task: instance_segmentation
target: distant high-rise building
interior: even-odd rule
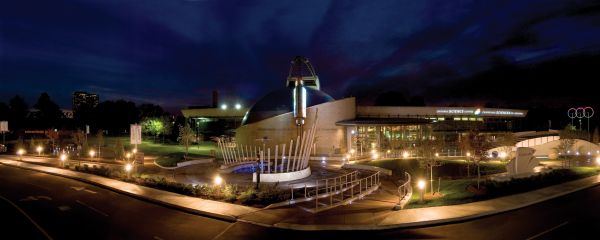
[[[95,107],[97,106],[99,102],[99,98],[98,94],[93,93],[89,93],[80,91],[77,91],[73,93],[72,102],[73,100],[73,112],[76,113],[79,109],[86,108],[90,109]]]

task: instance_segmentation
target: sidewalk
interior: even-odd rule
[[[457,205],[402,210],[398,211],[392,211],[397,199],[393,194],[383,191],[379,191],[372,196],[368,196],[363,199],[350,204],[316,214],[309,213],[296,207],[289,207],[269,209],[261,209],[185,196],[84,173],[9,160],[0,159],[0,164],[19,167],[71,178],[98,185],[126,194],[149,201],[178,208],[182,210],[229,221],[240,221],[263,226],[300,230],[375,230],[397,228],[416,227],[461,221],[491,215],[524,207],[600,184],[600,176],[594,176],[557,185],[528,192],[489,200]]]

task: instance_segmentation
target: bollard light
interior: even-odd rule
[[[425,186],[426,184],[424,180],[420,179],[419,181],[418,179],[417,186],[420,192],[420,203],[423,203],[424,199],[424,192]]]
[[[20,160],[22,160],[22,156],[25,154],[25,150],[24,149],[20,149],[17,151],[17,155],[18,155]]]
[[[439,153],[435,153],[435,156],[438,157],[439,157]]]
[[[410,156],[408,152],[406,151],[404,151],[402,156],[404,157],[402,158],[408,158]]]
[[[425,188],[425,184],[426,184],[424,180],[419,180],[417,184],[417,187],[421,190],[423,190]]]
[[[127,163],[124,168],[126,172],[130,172],[131,171],[133,167],[132,164],[128,163]]]
[[[38,156],[39,154],[40,156],[43,149],[41,146],[37,146],[36,151],[38,152]]]
[[[470,157],[471,155],[470,151],[469,153],[468,151],[466,154],[467,157]]]
[[[92,157],[90,158],[94,158],[94,157],[96,153],[94,150],[90,150],[89,153],[89,155]]]
[[[65,162],[67,159],[67,155],[63,153],[63,154],[60,155],[60,160],[63,167],[65,166]]]
[[[221,185],[223,181],[223,179],[218,175],[214,177],[213,182],[215,185]]]

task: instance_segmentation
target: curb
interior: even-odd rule
[[[145,196],[132,193],[116,188],[109,186],[90,180],[83,178],[78,177],[59,174],[60,173],[49,172],[37,169],[29,168],[28,167],[15,165],[3,162],[0,162],[0,164],[11,167],[14,167],[29,170],[43,173],[61,177],[67,178],[79,181],[103,188],[119,193],[141,200],[176,209],[189,213],[207,217],[213,218],[230,222],[235,222],[239,219],[232,215],[219,214],[211,212],[199,210],[178,205]],[[104,177],[86,173],[74,172],[76,173],[89,175],[95,177],[99,177],[104,178]],[[150,188],[154,190],[162,191],[164,190]],[[178,193],[171,193],[179,195],[184,196],[186,195],[176,194]],[[140,187],[144,187],[146,186],[136,185]],[[212,201],[210,200],[202,199],[206,201]]]
[[[360,225],[321,224],[317,225],[309,225],[281,222],[273,224],[268,224],[239,218],[245,215],[253,213],[253,212],[243,214],[239,216],[220,214],[191,208],[132,193],[116,188],[105,185],[88,179],[35,169],[3,162],[0,161],[2,165],[35,171],[76,180],[114,191],[138,199],[202,216],[209,217],[230,222],[234,222],[238,221],[264,227],[276,228],[292,230],[307,231],[358,230],[382,230],[408,228],[426,227],[431,226],[455,223],[461,222],[508,212],[523,208],[556,198],[564,196],[572,193],[600,185],[600,182],[597,182],[542,198],[537,200],[502,209],[473,214],[466,216],[442,219],[416,222],[409,222],[405,223],[380,225],[376,224]],[[84,174],[95,177],[106,178],[104,177],[86,173],[75,172],[73,173]],[[260,211],[264,209],[257,209],[254,212]],[[150,188],[154,190],[163,191],[158,189]],[[204,199],[204,201],[213,201]],[[135,186],[146,187],[140,185]],[[600,177],[596,174],[595,177]],[[186,195],[176,194],[182,196]]]
[[[467,216],[443,219],[395,224],[380,225],[376,224],[368,225],[329,225],[325,224],[321,225],[307,225],[291,223],[277,223],[273,225],[275,227],[285,229],[306,231],[347,230],[383,230],[407,228],[418,228],[462,222],[512,211],[527,207],[533,205],[556,198],[560,197],[579,191],[600,185],[600,181],[592,184],[567,191],[550,196],[534,201],[502,209],[474,214]]]

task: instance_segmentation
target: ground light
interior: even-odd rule
[[[124,166],[125,171],[126,171],[128,179],[130,176],[130,174],[133,168],[132,164],[128,163]]]
[[[22,156],[25,154],[25,150],[24,149],[20,149],[17,151],[17,155],[19,155],[19,160],[22,160]]]
[[[38,146],[36,149],[37,153],[38,151],[38,156],[40,156],[43,149],[41,146]]]
[[[426,183],[424,180],[420,179],[419,181],[418,179],[417,186],[420,192],[420,203],[423,203],[424,201],[424,191]]]
[[[67,155],[63,153],[63,154],[60,155],[60,160],[63,167],[65,166],[65,162],[67,159]]]
[[[221,178],[219,175],[218,175],[214,177],[213,182],[215,185],[221,185],[223,182],[222,176]]]

